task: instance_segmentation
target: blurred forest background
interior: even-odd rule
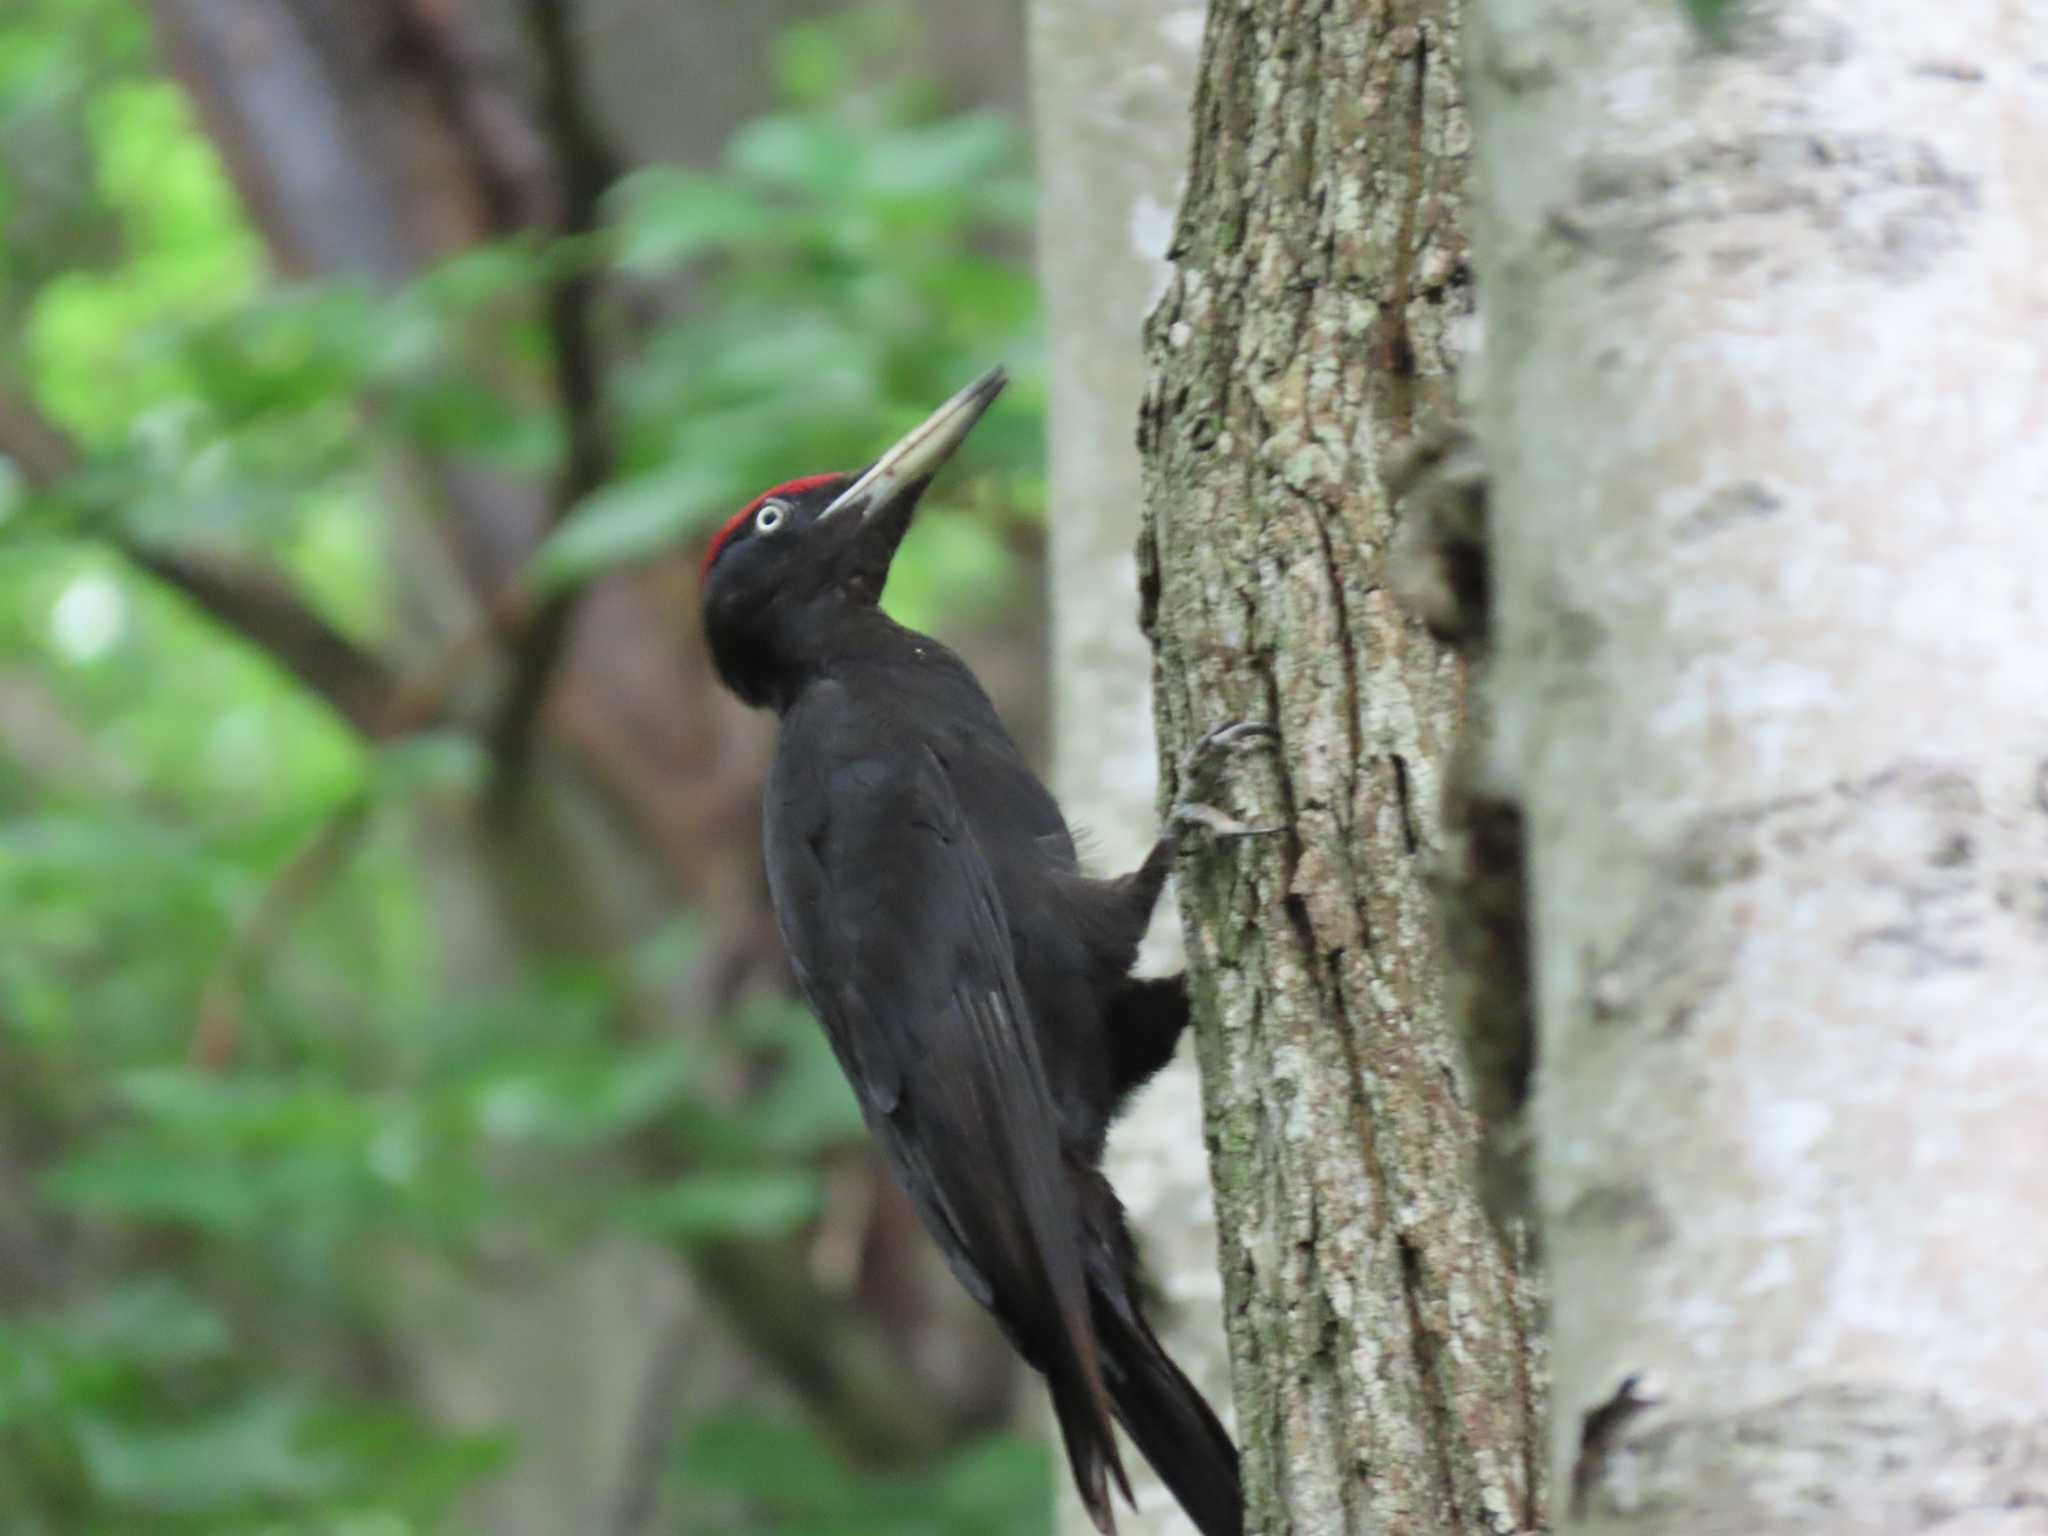
[[[1047,1458],[1019,1423],[1007,1353],[955,1288],[876,1169],[828,1051],[788,994],[758,872],[756,800],[769,726],[713,691],[697,651],[695,558],[704,534],[754,490],[797,473],[859,465],[968,377],[1001,359],[1019,378],[924,514],[890,588],[893,609],[963,648],[1029,744],[1042,749],[1041,414],[1020,4],[671,0],[5,0],[0,35],[0,1531],[42,1533],[1039,1533],[1050,1526]]]

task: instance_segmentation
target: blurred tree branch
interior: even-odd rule
[[[111,527],[104,537],[126,560],[178,591],[221,624],[253,643],[323,700],[360,733],[375,737],[397,695],[395,674],[389,665],[347,637],[298,598],[278,574],[256,562],[221,552],[197,553],[172,550]],[[50,490],[78,467],[79,457],[70,439],[22,396],[0,391],[0,451],[15,462],[31,489]]]
[[[358,733],[373,739],[385,733],[391,705],[397,694],[397,675],[386,662],[350,639],[305,604],[278,573],[254,561],[222,552],[197,553],[167,549],[116,529],[107,538],[130,562],[176,589],[219,622],[257,646],[337,711]]]
[[[176,590],[225,627],[263,651],[329,706],[366,741],[396,740],[444,719],[458,685],[481,664],[493,645],[531,625],[534,602],[515,581],[487,603],[479,620],[413,671],[401,674],[391,663],[347,637],[297,597],[281,574],[257,561],[223,551],[178,551],[115,528],[105,531],[104,539],[133,565]],[[78,468],[80,458],[71,439],[20,395],[0,389],[0,453],[15,463],[30,489],[49,490]]]
[[[546,176],[546,151],[527,112],[509,91],[494,87],[487,63],[472,54],[448,7],[433,0],[397,0],[389,12],[390,56],[397,66],[422,76],[436,116],[447,124],[477,186],[485,227],[492,236],[509,236],[528,226],[535,183]]]
[[[208,978],[199,1002],[199,1017],[187,1055],[194,1065],[217,1071],[229,1066],[240,1051],[250,985],[285,938],[296,918],[348,858],[367,823],[372,803],[367,795],[352,795],[341,809],[321,823],[281,866],[249,913],[239,924]]]
[[[424,0],[150,0],[169,54],[272,250],[292,271],[367,278],[394,287],[437,259],[536,224],[553,198],[543,190],[556,169],[525,104],[486,66],[474,41],[474,17]],[[589,643],[559,656],[571,686],[549,690],[548,723],[629,822],[675,892],[686,896],[721,878],[744,779],[704,721],[712,711],[708,678],[676,644],[660,595],[637,581],[614,580],[582,595],[579,628]],[[449,511],[436,525],[486,616],[478,632],[499,635],[521,605],[508,597],[559,496],[456,460],[421,454],[416,463]],[[307,177],[311,167],[332,189],[324,197]]]
[[[37,786],[61,786],[109,797],[133,795],[140,786],[135,770],[76,723],[34,670],[6,666],[0,669],[0,743],[4,743],[5,760]]]
[[[581,253],[572,250],[549,284],[545,306],[554,364],[556,389],[566,428],[567,455],[552,495],[546,526],[558,526],[577,504],[611,477],[614,456],[603,412],[603,381],[594,314],[599,279]],[[525,13],[544,77],[542,115],[552,138],[559,190],[555,233],[572,243],[597,231],[601,197],[616,175],[616,162],[602,140],[587,98],[567,0],[526,0]],[[574,587],[547,599],[519,638],[504,699],[487,736],[496,771],[493,794],[501,806],[516,794],[522,779],[535,719],[567,640],[578,595]]]
[[[76,464],[76,454],[69,439],[35,409],[26,398],[8,389],[0,389],[0,453],[12,460],[31,489],[46,489],[70,473]]]

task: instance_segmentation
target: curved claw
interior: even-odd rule
[[[1245,744],[1279,740],[1278,728],[1267,722],[1233,721],[1214,727],[1197,739],[1184,758],[1180,778],[1183,797],[1167,813],[1170,832],[1198,829],[1216,837],[1266,836],[1286,830],[1281,826],[1252,826],[1205,802],[1205,789],[1230,750]]]
[[[1184,802],[1174,806],[1169,813],[1169,824],[1177,831],[1187,828],[1199,828],[1215,837],[1245,837],[1275,835],[1287,829],[1277,825],[1249,825],[1212,806],[1198,802]]]
[[[1197,755],[1220,748],[1231,746],[1241,741],[1259,739],[1278,739],[1278,728],[1269,722],[1249,721],[1234,721],[1213,727],[1197,740],[1191,751]]]
[[[1278,740],[1279,732],[1274,725],[1264,722],[1236,721],[1213,727],[1194,742],[1183,761],[1182,778],[1184,783],[1198,779],[1212,770],[1220,757],[1231,748],[1246,742]]]

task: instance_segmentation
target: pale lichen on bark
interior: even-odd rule
[[[1470,1179],[1472,1128],[1441,1006],[1440,958],[1425,865],[1437,840],[1438,775],[1459,720],[1459,670],[1387,592],[1384,468],[1421,419],[1447,411],[1458,338],[1470,309],[1461,224],[1465,145],[1453,4],[1221,0],[1213,7],[1198,90],[1193,177],[1176,238],[1174,276],[1147,329],[1152,374],[1141,428],[1149,521],[1141,554],[1163,742],[1171,753],[1225,718],[1270,719],[1281,731],[1276,753],[1242,760],[1232,809],[1285,832],[1199,851],[1183,862],[1182,909],[1194,980],[1251,1529],[1264,1533],[1515,1532],[1539,1523],[1535,1481],[1539,1370],[1526,1341],[1529,1296],[1481,1210]]]
[[[1819,0],[1731,8],[1724,42],[1703,40],[1679,10],[1627,0],[1495,0],[1474,6],[1482,280],[1488,319],[1479,427],[1491,466],[1501,742],[1527,811],[1539,984],[1538,1187],[1555,1298],[1553,1465],[1583,1531],[2048,1530],[2047,1379],[2048,1234],[2039,1200],[2048,1159],[2048,794],[2042,573],[2048,562],[2048,14],[2034,6]]]

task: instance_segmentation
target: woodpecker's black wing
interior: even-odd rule
[[[1108,1476],[1124,1486],[1090,1313],[1081,1221],[1062,1158],[1053,1099],[1015,962],[1002,897],[941,759],[907,719],[856,703],[843,684],[826,680],[806,690],[784,717],[766,804],[766,860],[778,923],[794,969],[854,1088],[869,1126],[957,1277],[1000,1320],[1025,1359],[1046,1376],[1076,1482],[1099,1527],[1109,1529]]]

